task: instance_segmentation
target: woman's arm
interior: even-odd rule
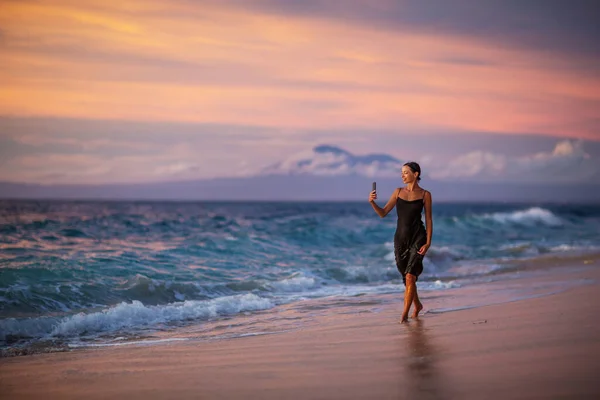
[[[383,218],[395,207],[398,194],[399,190],[400,189],[396,188],[384,208],[379,207],[375,202],[374,199],[376,199],[376,195],[372,191],[369,200],[373,208],[378,215]]]
[[[418,253],[424,256],[431,244],[432,238],[433,227],[432,216],[432,199],[430,191],[426,191],[424,197],[425,220],[426,224],[426,229],[427,239],[426,244],[422,246]]]

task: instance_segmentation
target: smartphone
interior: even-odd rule
[[[376,182],[373,182],[372,185],[372,191],[376,191]]]

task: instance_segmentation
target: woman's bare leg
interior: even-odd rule
[[[406,274],[406,286],[404,304],[404,308],[400,322],[408,322],[408,315],[411,306],[413,302],[416,291],[416,280],[414,275],[410,274]]]
[[[423,308],[423,306],[419,299],[418,294],[418,292],[415,283],[415,288],[413,302],[414,308],[415,306],[412,316],[412,318],[418,318],[419,313]]]

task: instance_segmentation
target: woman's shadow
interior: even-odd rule
[[[439,351],[432,343],[431,336],[422,319],[416,319],[402,325],[405,327],[407,334],[402,340],[407,348],[407,356],[405,364],[406,374],[404,382],[407,386],[404,389],[409,398],[422,399],[444,399],[441,387],[440,375],[436,364],[438,359]]]

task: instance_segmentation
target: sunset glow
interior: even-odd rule
[[[3,30],[4,66],[1,73],[0,111],[6,115],[220,123],[300,128],[367,127],[391,128],[395,126],[432,127],[512,133],[526,132],[584,138],[598,138],[593,126],[576,123],[596,118],[600,86],[598,76],[577,74],[569,68],[569,61],[538,51],[496,47],[475,38],[406,31],[400,32],[331,20],[290,15],[282,16],[218,5],[187,2],[127,1],[119,6],[99,1],[54,1],[40,2],[4,1],[0,19]]]

